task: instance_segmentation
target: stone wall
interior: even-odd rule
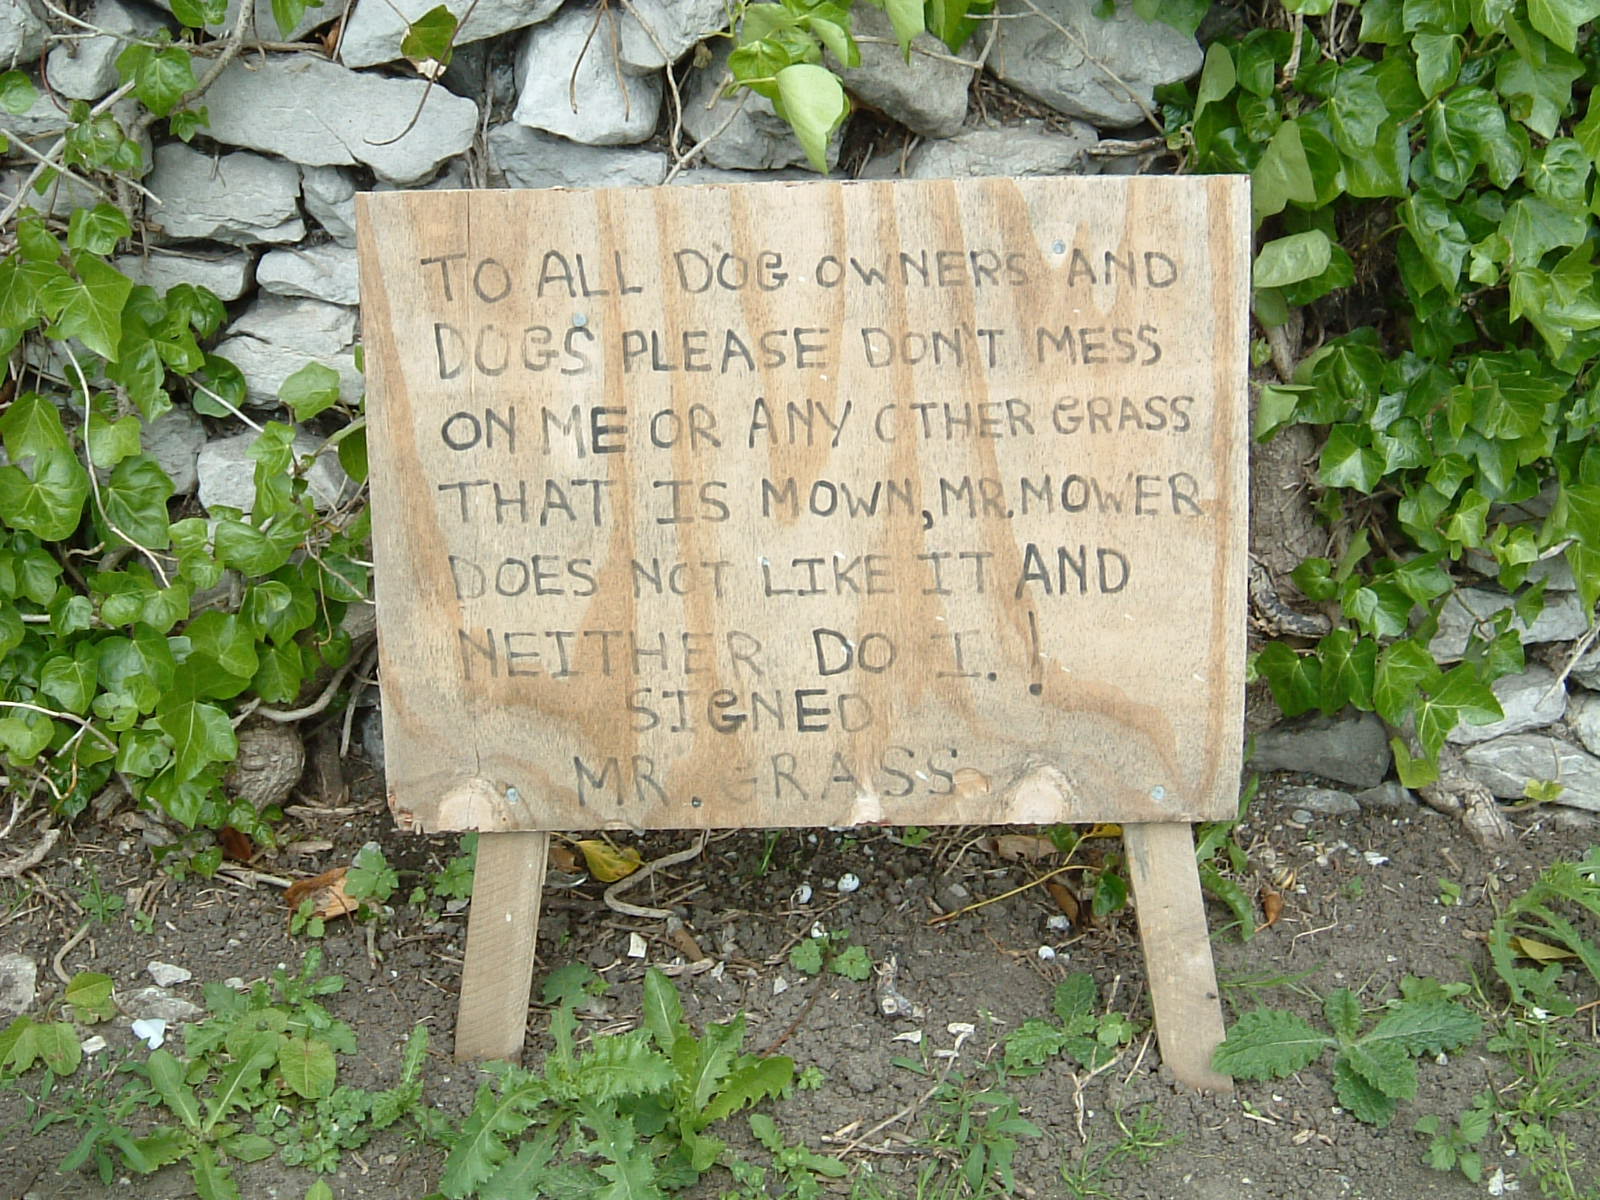
[[[728,92],[725,0],[640,0],[602,5],[572,0],[451,0],[464,21],[451,64],[430,82],[400,55],[406,24],[434,6],[431,0],[328,0],[286,37],[236,57],[203,98],[210,124],[188,144],[168,139],[147,147],[143,221],[117,267],[142,283],[200,283],[227,302],[231,320],[215,349],[245,373],[249,405],[279,420],[278,386],[309,360],[336,368],[349,402],[361,392],[353,209],[356,191],[401,188],[650,186],[807,177],[802,146],[762,98]],[[857,111],[829,149],[841,175],[880,179],[1113,172],[1150,169],[1163,148],[1151,123],[1154,88],[1196,74],[1203,58],[1195,39],[1121,9],[1101,18],[1095,0],[1005,0],[960,56],[923,34],[907,62],[883,13],[862,0],[854,9],[862,64],[841,72]],[[1589,653],[1565,676],[1540,666],[1498,687],[1509,716],[1500,726],[1457,730],[1468,767],[1500,796],[1519,797],[1528,778],[1559,780],[1565,802],[1600,811],[1600,696],[1600,653]],[[51,12],[33,0],[0,3],[0,64],[29,71],[41,98],[5,130],[42,150],[65,129],[68,100],[103,101],[119,84],[115,60],[129,39],[177,29],[168,1],[90,0]],[[177,484],[179,501],[248,507],[253,467],[243,424],[204,420],[182,408],[153,423],[146,443]],[[1264,734],[1257,765],[1305,770],[1368,789],[1389,774],[1387,741],[1371,717]],[[1552,566],[1546,614],[1525,634],[1531,645],[1578,639],[1586,627],[1569,580]],[[1490,585],[1464,593],[1435,640],[1443,656],[1460,655],[1468,627],[1510,603]],[[0,169],[0,191],[9,201],[32,166],[14,151]],[[86,197],[69,180],[31,204],[63,211]],[[347,483],[328,460],[312,487],[331,502]],[[269,0],[254,0],[257,35],[277,39]],[[216,34],[235,28],[240,0],[235,0]]]

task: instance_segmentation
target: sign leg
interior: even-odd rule
[[[1212,1051],[1225,1038],[1220,1000],[1194,851],[1193,832],[1188,824],[1163,822],[1125,824],[1124,838],[1162,1058],[1182,1083],[1200,1090],[1233,1091],[1232,1079],[1211,1068]]]
[[[456,1027],[455,1056],[458,1061],[519,1060],[523,1046],[550,835],[546,832],[480,832]]]

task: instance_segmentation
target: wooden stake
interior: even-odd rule
[[[480,832],[456,1027],[455,1056],[458,1061],[519,1060],[523,1046],[543,886],[546,873],[550,835],[546,832]]]
[[[1212,1054],[1225,1034],[1190,825],[1162,822],[1125,824],[1124,838],[1162,1057],[1180,1081],[1196,1089],[1232,1092],[1233,1080],[1211,1068]]]

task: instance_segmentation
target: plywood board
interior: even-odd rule
[[[393,192],[358,199],[385,743],[391,804],[402,825],[423,830],[1212,819],[1233,815],[1239,762],[1243,674],[1248,183],[1215,177],[773,184],[593,191]]]

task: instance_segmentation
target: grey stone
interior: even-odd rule
[[[1357,793],[1355,799],[1362,808],[1385,812],[1408,812],[1418,808],[1419,802],[1411,791],[1396,781],[1388,780]]]
[[[298,213],[299,173],[292,164],[240,151],[212,158],[176,141],[159,146],[146,184],[161,201],[146,212],[149,222],[172,238],[202,238],[238,244],[297,241],[304,236],[305,226]]]
[[[1355,796],[1342,790],[1294,785],[1280,789],[1279,797],[1284,804],[1290,804],[1325,815],[1337,816],[1354,815],[1360,811],[1360,805]]]
[[[1291,811],[1290,816],[1290,820],[1294,823],[1301,826],[1306,826],[1312,823],[1315,819],[1315,815],[1310,809],[1298,808]]]
[[[122,3],[118,0],[97,0],[86,15],[87,22],[107,32],[72,38],[57,43],[49,52],[47,70],[51,87],[58,94],[77,99],[96,100],[110,92],[120,81],[115,61],[127,44],[126,36],[147,37],[170,24],[147,9]],[[75,35],[84,32],[75,28],[71,31]]]
[[[196,466],[197,458],[206,441],[206,431],[200,419],[187,407],[176,406],[147,424],[143,434],[144,452],[156,461],[172,482],[175,496],[183,496],[194,492],[198,481]]]
[[[359,0],[346,23],[338,57],[348,67],[365,67],[389,62],[401,57],[401,45],[410,23],[436,6],[438,0]],[[461,21],[453,41],[459,46],[544,21],[560,7],[561,0],[450,0],[446,5]]]
[[[844,85],[855,97],[915,132],[933,138],[951,137],[961,131],[968,109],[968,93],[974,70],[959,63],[940,40],[925,32],[914,38],[909,62],[902,53],[887,13],[871,5],[860,5],[852,9],[853,31],[858,41],[861,60],[858,67],[839,69]],[[837,69],[836,59],[829,62]]]
[[[157,986],[167,988],[192,980],[194,974],[184,967],[155,960],[147,963],[146,970]]]
[[[348,171],[332,166],[302,167],[302,190],[306,210],[338,244],[354,248],[356,243],[354,195],[356,191],[355,183]]]
[[[364,383],[354,361],[355,310],[315,300],[267,295],[257,299],[228,329],[226,339],[216,347],[216,353],[234,363],[244,374],[247,384],[247,402],[253,406],[276,407],[279,388],[290,375],[313,360],[334,368],[341,376],[341,399],[353,403],[360,395]]]
[[[678,59],[698,42],[729,26],[729,8],[725,0],[632,0],[619,20],[618,59],[625,67],[636,74],[661,68]],[[855,8],[851,14],[859,26],[863,9]]]
[[[1503,677],[1493,683],[1492,688],[1501,705],[1504,715],[1501,720],[1481,725],[1460,723],[1448,733],[1447,740],[1454,745],[1467,745],[1550,725],[1561,720],[1566,711],[1568,700],[1565,688],[1548,668],[1534,664],[1521,674]]]
[[[989,66],[1000,79],[1066,115],[1080,118],[1100,127],[1123,128],[1145,121],[1157,86],[1186,79],[1199,70],[1204,57],[1195,39],[1159,21],[1147,21],[1135,14],[1128,0],[1122,0],[1108,18],[1097,15],[1097,0],[999,0],[996,43]]]
[[[384,742],[381,710],[376,707],[365,709],[358,719],[359,738],[363,753],[369,763],[382,770],[384,764]]]
[[[1488,630],[1490,619],[1497,613],[1512,606],[1514,598],[1504,592],[1482,588],[1461,588],[1452,594],[1441,608],[1438,629],[1429,646],[1430,651],[1439,662],[1457,661],[1463,656],[1471,632]],[[1524,645],[1575,639],[1583,634],[1588,625],[1587,616],[1575,593],[1560,592],[1546,595],[1543,609],[1531,627],[1514,617],[1511,627],[1518,630]]]
[[[305,33],[333,21],[345,12],[349,0],[322,0],[320,6],[307,8],[290,30],[280,30],[271,7],[271,0],[255,0],[254,21],[256,37],[265,41],[298,41]],[[215,38],[232,32],[238,21],[242,0],[228,0],[228,6],[222,21],[205,26],[206,31]],[[159,6],[170,12],[173,0],[152,0]]]
[[[1600,690],[1600,644],[1588,650],[1574,663],[1569,677],[1588,689]]]
[[[269,55],[266,59],[244,55],[224,71],[205,96],[211,122],[205,133],[214,140],[278,155],[304,166],[365,164],[386,181],[404,184],[427,178],[447,159],[466,150],[475,135],[478,111],[473,102],[416,79],[408,80],[352,71],[313,54]]]
[[[354,306],[359,303],[357,258],[354,249],[329,243],[300,249],[273,250],[262,257],[256,268],[257,282],[264,291],[281,296],[319,299],[333,304]]]
[[[1466,771],[1497,796],[1504,798],[1522,798],[1529,781],[1553,781],[1564,785],[1557,803],[1600,812],[1600,759],[1570,743],[1549,735],[1524,733],[1511,735],[1468,747],[1462,756]]]
[[[101,197],[68,177],[57,175],[43,195],[30,191],[24,200],[25,206],[40,214],[67,218],[75,208],[92,206],[101,201]],[[9,199],[25,186],[28,171],[0,172],[0,193]]]
[[[691,72],[683,87],[683,123],[686,133],[697,143],[706,141],[702,154],[705,162],[716,167],[745,170],[762,170],[807,164],[806,154],[788,124],[778,117],[769,101],[752,93],[721,95],[730,47],[725,45],[716,50],[707,65]],[[830,166],[837,161],[838,136],[831,140],[827,156]]]
[[[22,1014],[33,1006],[37,981],[37,962],[28,956],[20,953],[8,953],[0,956],[0,1018],[8,1018]]]
[[[39,89],[31,106],[21,113],[5,112],[4,117],[4,130],[8,136],[31,139],[40,139],[62,133],[68,125],[67,114],[43,89]],[[15,185],[6,187],[7,194],[15,193]],[[0,70],[6,69],[4,60],[0,60]]]
[[[120,1006],[126,1015],[136,1020],[163,1020],[174,1025],[196,1020],[204,1015],[205,1009],[171,993],[168,989],[158,986],[146,986],[120,998]]]
[[[697,167],[681,171],[670,180],[671,184],[677,186],[695,186],[757,183],[783,181],[815,181],[818,175],[808,169],[788,168],[768,171],[727,169],[715,167]]]
[[[137,283],[149,285],[162,293],[181,282],[206,288],[224,302],[239,299],[253,284],[253,257],[243,252],[216,254],[153,250],[145,254],[122,255],[114,260],[115,267]]]
[[[1256,769],[1299,771],[1363,788],[1375,786],[1386,777],[1392,759],[1383,722],[1371,713],[1348,716],[1318,717],[1281,724],[1258,734],[1251,763]]]
[[[630,76],[618,71],[604,45],[587,45],[594,15],[591,9],[575,7],[527,31],[518,52],[515,71],[519,96],[513,115],[516,122],[589,145],[615,145],[642,142],[655,131],[663,87],[657,75]]]
[[[506,185],[513,188],[655,186],[661,183],[667,171],[667,156],[645,149],[589,146],[543,133],[513,121],[490,129],[487,140],[490,161],[504,178]]]
[[[1083,152],[1100,140],[1094,129],[1074,121],[1062,133],[1047,128],[1043,122],[1029,121],[1005,128],[974,128],[944,140],[923,142],[908,158],[906,176],[921,179],[997,176],[1024,177],[1083,174]]]
[[[1600,698],[1589,692],[1579,692],[1571,697],[1567,712],[1567,724],[1589,752],[1600,754]]]
[[[207,511],[224,505],[247,512],[253,507],[255,495],[254,473],[256,463],[249,453],[257,435],[251,432],[209,442],[199,456],[199,499]],[[348,497],[352,483],[338,462],[336,454],[330,451],[320,454],[305,474],[309,493],[319,511],[330,511]],[[292,446],[297,458],[313,454],[326,440],[304,431],[297,431]]]
[[[1530,585],[1542,582],[1552,591],[1575,591],[1577,586],[1571,569],[1564,554],[1537,560],[1527,566],[1525,581]],[[1465,555],[1466,564],[1473,570],[1492,579],[1498,577],[1500,567],[1493,557],[1479,550],[1469,549]]]
[[[34,0],[9,0],[0,7],[0,69],[8,69],[19,65],[30,66],[36,62],[47,41],[49,29],[41,10]]]

